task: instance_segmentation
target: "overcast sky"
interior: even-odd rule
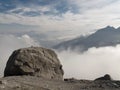
[[[119,27],[120,19],[120,0],[0,0],[0,31],[7,30],[15,31],[28,30],[37,30],[41,32],[55,31],[62,32],[66,30],[68,33],[69,31],[73,34],[77,35],[82,33],[86,33],[89,31],[96,30],[94,29],[102,28],[108,25],[114,26],[115,27]],[[23,27],[21,30],[21,26],[23,25]],[[14,25],[14,29],[13,27]]]

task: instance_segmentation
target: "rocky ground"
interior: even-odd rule
[[[116,81],[104,80],[93,81],[85,80],[67,79],[65,81],[59,80],[53,80],[49,79],[41,78],[30,76],[10,76],[12,77],[8,77],[2,78],[0,80],[0,90],[120,90],[120,81]]]

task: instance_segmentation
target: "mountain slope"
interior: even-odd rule
[[[113,46],[119,44],[120,44],[120,28],[114,29],[116,28],[108,26],[104,28],[99,30],[92,34],[88,36],[79,37],[72,40],[66,41],[59,44],[53,47],[54,48],[59,50],[70,49],[74,50],[75,49],[83,51],[87,50],[92,47],[98,47],[109,46]]]

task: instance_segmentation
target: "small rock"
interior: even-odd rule
[[[67,78],[65,79],[64,80],[64,81],[69,82],[78,82],[78,80],[74,78]]]
[[[102,77],[95,79],[95,81],[98,80],[112,80],[110,75],[108,74],[107,74]]]
[[[6,85],[7,83],[7,81],[5,80],[0,80],[0,84],[2,84]]]

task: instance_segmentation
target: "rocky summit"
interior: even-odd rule
[[[10,57],[8,61],[5,69],[4,74],[5,78],[7,76],[17,76],[28,75],[33,76],[42,77],[50,79],[54,79],[63,80],[63,72],[62,65],[60,63],[59,59],[57,57],[56,53],[53,51],[52,50],[40,47],[31,47],[27,48],[24,48],[17,50],[14,51]]]

